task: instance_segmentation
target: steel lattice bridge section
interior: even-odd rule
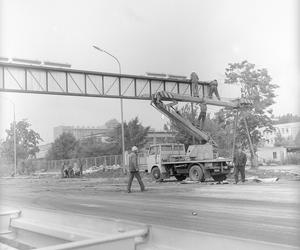
[[[191,96],[191,82],[187,79],[165,78],[120,74],[98,72],[94,71],[78,70],[74,69],[31,65],[6,62],[0,62],[0,92],[12,92],[42,94],[61,95],[76,96],[99,97],[115,98],[134,99],[151,100],[152,95],[161,91],[166,91],[170,93],[187,96]],[[199,86],[203,96],[207,95],[208,82],[200,82]]]

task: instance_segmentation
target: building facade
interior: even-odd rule
[[[273,125],[275,129],[274,131],[266,131],[263,127],[260,131],[264,134],[262,139],[261,144],[257,151],[258,160],[263,163],[272,162],[283,162],[290,153],[292,147],[276,146],[276,138],[279,136],[284,139],[290,141],[294,141],[296,137],[300,130],[300,122],[289,123],[279,124]]]
[[[150,145],[160,144],[165,143],[174,143],[176,142],[175,138],[175,134],[174,132],[160,131],[156,131],[152,129],[150,129],[146,137],[146,143],[144,147],[146,150],[149,149]]]
[[[287,140],[295,140],[296,137],[300,130],[300,122],[294,122],[292,123],[277,124],[272,126],[276,129],[273,131],[264,131],[264,128],[260,129],[263,134],[263,139],[262,143],[264,147],[274,147],[275,145],[275,141],[277,136],[279,135],[283,138]]]
[[[66,133],[70,133],[77,139],[75,140],[79,140],[92,136],[104,134],[107,132],[107,128],[105,126],[99,127],[82,127],[76,126],[78,127],[70,126],[56,126],[58,127],[54,127],[53,131],[54,135],[54,140],[58,138],[61,134]]]

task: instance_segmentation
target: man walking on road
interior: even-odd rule
[[[128,182],[127,191],[129,194],[131,191],[131,187],[133,179],[135,176],[138,181],[142,192],[145,191],[145,187],[143,183],[139,172],[138,165],[138,148],[135,146],[132,147],[132,151],[129,155],[129,170],[130,174]]]
[[[241,146],[239,146],[236,153],[235,154],[233,160],[234,168],[234,172],[235,184],[239,183],[238,182],[238,176],[240,172],[241,174],[241,178],[242,182],[245,182],[245,166],[247,161],[247,157],[245,153],[242,150]]]

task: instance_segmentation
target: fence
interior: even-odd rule
[[[41,171],[48,172],[54,172],[61,171],[62,165],[69,166],[75,166],[80,167],[81,165],[83,171],[88,169],[92,167],[101,167],[99,166],[108,167],[122,167],[122,155],[106,155],[104,156],[93,157],[83,158],[68,159],[56,160],[47,160],[43,159],[39,160],[29,160],[20,164],[18,167],[19,173],[26,174],[29,172]],[[147,157],[146,153],[140,153],[138,159],[139,164],[141,169],[145,169],[146,167]],[[127,159],[128,155],[125,153],[125,165],[129,164],[128,163]]]

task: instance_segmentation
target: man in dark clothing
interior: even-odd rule
[[[218,91],[218,84],[217,80],[214,80],[210,82],[209,85],[209,98],[211,99],[213,94],[215,94],[215,95],[219,101],[220,99],[220,97]]]
[[[198,80],[199,81],[198,75],[194,72],[192,72],[190,77],[191,79],[190,78],[192,85],[192,96],[197,97],[199,97]]]
[[[202,103],[198,104],[200,105],[200,113],[198,119],[198,123],[200,127],[201,130],[203,130],[205,122],[206,117],[207,107],[206,103]]]
[[[142,192],[145,191],[145,187],[143,183],[139,172],[138,165],[138,148],[135,146],[132,147],[132,151],[129,155],[129,169],[130,175],[129,177],[127,189],[128,193],[132,192],[131,191],[131,187],[133,179],[135,176],[138,181]]]
[[[247,161],[247,157],[245,153],[243,152],[241,147],[238,147],[238,149],[234,156],[233,160],[234,166],[234,172],[235,184],[239,183],[238,182],[238,176],[240,172],[241,174],[241,178],[242,182],[245,182],[245,166]]]

